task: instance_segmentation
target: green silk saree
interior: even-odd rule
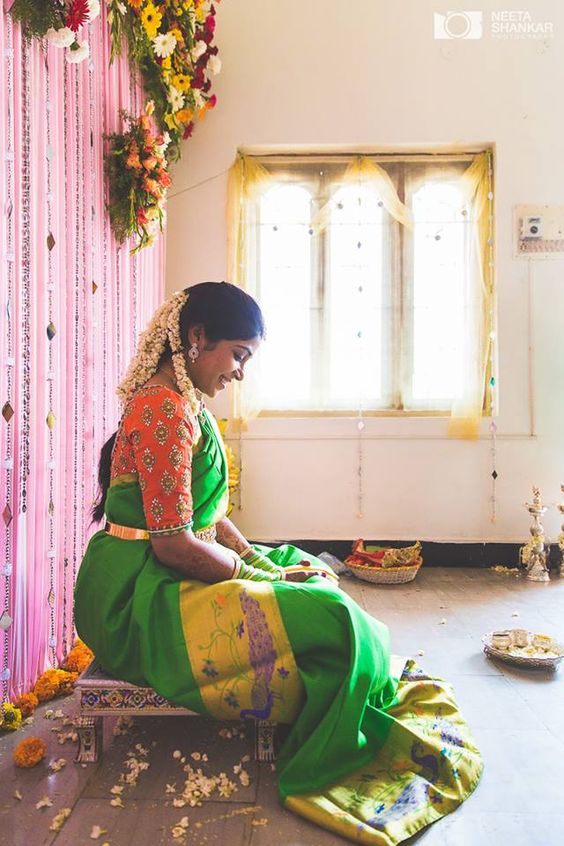
[[[149,541],[119,539],[100,530],[91,538],[79,572],[75,592],[75,616],[78,633],[110,674],[139,685],[149,685],[172,702],[217,719],[265,719],[292,724],[277,760],[280,799],[287,808],[355,842],[391,846],[455,809],[472,792],[480,777],[483,764],[447,683],[425,675],[411,660],[390,658],[388,628],[365,613],[346,593],[328,579],[313,576],[307,583],[228,581],[211,585],[186,578],[157,562]],[[205,410],[199,417],[202,436],[192,462],[193,531],[203,530],[225,516],[227,504],[227,468],[224,449],[213,417]],[[106,516],[111,523],[138,528],[146,528],[139,482],[132,474],[114,479],[106,499]],[[274,549],[257,545],[276,565],[287,566],[315,558],[288,544]]]

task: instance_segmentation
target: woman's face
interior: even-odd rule
[[[208,396],[213,397],[234,379],[240,382],[244,377],[244,371],[246,364],[259,347],[261,338],[234,340],[223,340],[212,344],[207,341],[203,328],[189,329],[189,346],[194,342],[198,345],[199,356],[193,363],[188,357],[187,362],[188,373],[195,387]]]

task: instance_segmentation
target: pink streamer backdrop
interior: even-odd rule
[[[15,413],[10,422],[0,417],[0,511],[9,503],[13,517],[9,526],[0,515],[0,615],[7,611],[13,621],[4,632],[0,627],[0,671],[5,675],[1,685],[3,701],[30,689],[44,668],[61,664],[74,638],[72,599],[74,580],[88,536],[97,528],[89,525],[91,504],[96,495],[99,448],[116,427],[120,415],[115,390],[133,352],[136,339],[164,295],[164,239],[133,257],[128,243],[119,249],[111,234],[105,204],[102,134],[120,128],[119,109],[139,112],[143,105],[142,91],[132,82],[126,57],[109,66],[109,38],[104,13],[81,34],[90,43],[91,59],[75,66],[66,63],[64,50],[26,41],[4,11],[0,19],[0,201],[3,211],[0,265],[0,408],[8,400],[10,369],[12,381],[10,401]],[[50,410],[56,416],[51,441],[46,419]],[[57,332],[52,341],[47,340],[47,325],[51,319]],[[15,362],[8,363],[10,336]],[[5,465],[10,450],[14,468]],[[49,251],[48,234],[53,236],[55,245]],[[54,509],[49,514],[50,487]]]

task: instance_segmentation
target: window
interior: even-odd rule
[[[247,194],[240,224],[245,250],[240,262],[243,286],[257,297],[265,314],[268,342],[263,345],[260,380],[257,390],[263,412],[312,412],[449,413],[471,393],[479,393],[479,414],[487,403],[486,385],[492,333],[493,224],[490,161],[478,180],[468,183],[468,170],[477,156],[414,156],[365,157],[366,168],[351,157],[263,157],[252,160],[262,175]],[[484,286],[483,255],[484,223],[488,225],[490,257]],[[485,216],[478,200],[487,197]]]

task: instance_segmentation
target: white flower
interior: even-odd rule
[[[184,103],[184,97],[182,93],[174,86],[170,86],[169,91],[168,99],[171,105],[173,111],[177,111],[183,107]]]
[[[100,5],[99,0],[87,0],[88,10],[88,19],[90,22],[100,15]]]
[[[199,89],[194,89],[193,92],[194,100],[196,108],[199,109],[203,108],[205,105],[205,99]]]
[[[207,46],[206,42],[202,40],[197,40],[191,52],[191,58],[195,61],[203,55],[207,51]]]
[[[123,15],[126,13],[126,7],[124,3],[118,2],[117,1],[116,6],[120,14]]]
[[[90,54],[89,46],[88,42],[82,42],[77,49],[72,49],[67,53],[66,57],[67,63],[79,63],[86,59]]]
[[[211,55],[207,64],[207,66],[212,74],[216,75],[220,73],[222,65],[221,60],[217,55]]]
[[[50,43],[59,48],[69,47],[75,41],[75,34],[69,27],[64,27],[57,30],[53,28],[49,28],[46,33],[46,37]]]
[[[177,40],[174,34],[170,31],[165,34],[160,34],[152,39],[153,48],[156,55],[162,58],[166,58],[172,54],[176,48]]]

